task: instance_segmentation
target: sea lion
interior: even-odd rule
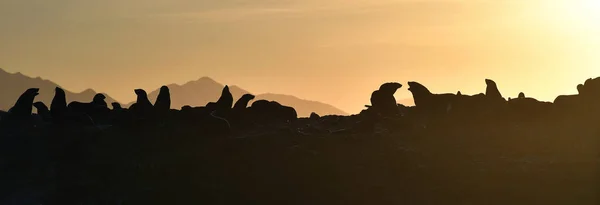
[[[233,108],[233,110],[238,111],[242,110],[247,108],[249,102],[255,98],[255,96],[251,94],[244,94],[235,104]]]
[[[525,94],[522,92],[521,91],[518,95],[518,97],[519,99],[524,98],[526,98]]]
[[[157,111],[163,111],[165,112],[170,110],[171,104],[170,90],[169,89],[167,86],[162,86],[160,89],[158,96],[155,102],[154,106]]]
[[[581,95],[584,89],[583,88],[583,84],[578,84],[576,88],[577,88],[578,94],[580,94]]]
[[[296,120],[297,118],[297,113],[293,107],[285,106],[275,101],[261,100],[253,102],[249,109],[250,113],[255,121],[261,121],[265,122],[280,121],[284,122]]]
[[[144,112],[142,111],[147,111],[153,107],[152,103],[149,101],[146,90],[141,89],[135,89],[134,91],[137,96],[137,99],[135,103],[131,105],[129,109],[133,111],[139,111]]]
[[[486,87],[486,91],[485,95],[490,99],[496,100],[500,100],[505,101],[497,86],[496,82],[490,79],[485,79]]]
[[[117,111],[122,110],[123,110],[123,109],[120,103],[116,102],[115,102],[111,103],[111,104],[113,108],[113,110]]]
[[[444,113],[447,109],[450,103],[451,105],[456,98],[456,95],[451,93],[438,94],[434,94],[430,92],[427,88],[418,82],[412,81],[408,82],[409,87],[408,89],[412,94],[415,105],[419,110],[424,111],[436,113]]]
[[[103,94],[99,93],[95,95],[92,102],[90,102],[96,106],[103,107],[109,108],[108,107],[108,105],[105,100],[106,98],[107,97]]]
[[[61,88],[56,86],[55,90],[55,94],[51,103],[50,112],[51,115],[54,120],[59,120],[63,118],[65,118],[64,117],[68,111],[68,110],[65,91]]]
[[[105,101],[106,98],[105,95],[99,93],[94,96],[92,101],[88,103],[78,102],[79,101],[74,101],[68,104],[68,108],[73,112],[78,113],[92,114],[99,113],[105,113],[109,111],[108,105]]]
[[[316,114],[318,113],[312,112],[310,115],[309,119],[319,119],[320,117],[320,115]]]
[[[52,121],[52,117],[48,107],[42,102],[38,101],[38,102],[33,103],[33,105],[37,110],[37,114],[41,117],[43,121],[48,122]]]
[[[9,110],[9,118],[14,119],[27,119],[31,117],[33,108],[33,103],[36,96],[39,95],[39,88],[31,88],[27,90],[18,98],[18,99],[14,106]]]
[[[379,90],[373,92],[370,99],[371,103],[371,107],[376,110],[377,113],[382,114],[388,114],[392,115],[394,114],[398,114],[397,103],[394,95],[397,90],[403,86],[400,83],[393,82],[389,83],[385,83],[380,86]]]
[[[233,97],[229,90],[229,87],[226,85],[223,89],[220,97],[216,103],[217,114],[220,114],[228,111],[232,108],[233,104]]]

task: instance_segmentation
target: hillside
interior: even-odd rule
[[[49,80],[38,77],[34,78],[18,73],[9,73],[0,69],[0,97],[0,110],[7,110],[11,108],[22,93],[29,88],[40,88],[40,95],[36,97],[36,101],[41,101],[45,103],[49,106],[54,95],[54,89],[61,86]],[[199,106],[203,106],[212,101],[216,101],[221,94],[221,91],[224,85],[208,77],[204,77],[181,85],[175,84],[166,85],[170,88],[172,101],[172,108],[179,109],[184,105]],[[315,112],[321,115],[347,115],[347,113],[331,105],[315,101],[304,100],[290,95],[274,94],[258,94],[256,100],[263,99],[270,100],[274,100],[286,105],[296,108],[299,116],[302,117],[309,116],[311,112]],[[68,102],[74,101],[89,102],[97,92],[91,89],[87,89],[80,93],[76,93],[64,88],[66,92]],[[234,85],[229,87],[235,100],[245,94],[251,92]],[[158,95],[159,89],[149,92],[149,98],[153,103]],[[107,97],[107,103],[118,102],[114,99],[104,92]],[[125,108],[129,106],[134,102],[124,104]]]
[[[172,108],[178,109],[185,105],[196,106],[204,106],[209,102],[216,101],[220,96],[224,85],[208,77],[203,77],[197,80],[188,82],[182,85],[174,84],[167,85],[170,89],[172,105]],[[243,94],[249,93],[257,95],[255,100],[260,100],[262,99],[276,101],[282,104],[294,107],[298,113],[299,117],[305,117],[309,116],[311,112],[315,112],[321,115],[347,115],[347,113],[331,105],[315,101],[306,100],[290,95],[266,93],[264,94],[256,94],[234,85],[230,86],[230,90],[235,100],[239,99]],[[156,90],[149,92],[148,97],[153,103],[156,99],[159,92],[159,87]],[[133,102],[131,102],[125,106],[133,105]]]
[[[0,97],[0,110],[7,110],[11,108],[22,93],[29,88],[40,88],[40,94],[36,97],[36,101],[41,101],[50,106],[52,100],[55,92],[55,88],[61,86],[49,80],[43,79],[39,77],[33,78],[18,72],[16,73],[9,73],[0,68]],[[97,92],[91,89],[87,89],[79,93],[72,92],[64,88],[65,90],[68,103],[69,102],[74,101],[87,102],[91,101]],[[107,99],[105,100],[109,103],[117,101],[105,93]]]

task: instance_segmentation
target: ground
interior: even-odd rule
[[[213,136],[170,125],[121,128],[113,127],[101,130],[44,128],[30,129],[1,138],[1,204],[329,204],[600,204],[600,133],[596,122],[578,123],[556,120],[508,120],[501,122],[460,123],[448,121],[425,125],[402,119],[380,120],[373,130],[356,129],[357,117],[334,117],[310,120],[303,119],[293,123],[273,124],[234,132],[229,135]]]

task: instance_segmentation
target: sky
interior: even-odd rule
[[[358,113],[369,101],[371,92],[386,82],[399,82],[405,86],[396,93],[397,100],[411,98],[406,81],[419,81],[435,93],[452,93],[475,94],[485,91],[485,78],[494,79],[505,97],[515,97],[520,92],[541,100],[552,101],[558,94],[576,94],[576,85],[588,78],[600,76],[600,2],[591,0],[266,0],[1,0],[0,5],[0,67],[8,71],[49,79],[72,91],[82,91],[88,88],[107,93],[119,101],[128,102],[135,99],[134,88],[153,90],[164,84],[182,83],[208,76],[222,83],[239,86],[255,93],[281,93],[331,104],[350,113]]]

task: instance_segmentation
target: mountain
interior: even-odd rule
[[[0,68],[0,97],[0,110],[7,110],[12,107],[23,92],[29,88],[40,88],[40,94],[36,97],[36,101],[43,101],[48,107],[50,105],[55,93],[55,88],[60,86],[52,81],[46,80],[39,77],[35,78],[29,77],[18,72],[16,73],[9,73]],[[67,100],[69,102],[73,101],[90,102],[97,93],[97,92],[91,89],[88,89],[80,93],[75,93],[65,89]],[[105,93],[107,103],[115,102],[116,101]]]
[[[22,93],[29,88],[40,88],[40,95],[36,96],[36,101],[41,101],[50,106],[56,88],[61,86],[51,81],[39,77],[34,78],[18,73],[9,73],[0,68],[0,98],[0,110],[7,110],[11,108]],[[184,105],[199,106],[203,106],[210,102],[215,101],[220,97],[223,85],[208,77],[204,77],[181,85],[174,84],[166,85],[170,88],[172,101],[172,108],[179,109]],[[256,95],[256,100],[264,99],[269,100],[274,100],[286,105],[294,107],[297,111],[300,117],[304,117],[309,116],[311,112],[315,112],[321,115],[348,115],[344,111],[324,103],[314,101],[304,100],[293,96],[267,93]],[[71,92],[65,89],[68,102],[75,101],[88,102],[98,93],[90,88],[80,93]],[[251,92],[234,85],[229,87],[235,101],[244,94]],[[149,93],[149,99],[154,102],[160,90],[158,89]],[[107,98],[107,103],[118,102],[104,92]],[[133,102],[123,106],[127,107],[134,103]]]
[[[171,107],[175,109],[179,109],[183,106],[187,105],[194,106],[203,106],[210,102],[215,102],[220,96],[224,85],[208,77],[203,77],[197,80],[188,82],[182,85],[174,84],[167,85],[170,89],[172,105]],[[259,100],[263,99],[267,100],[276,101],[284,105],[295,107],[299,117],[305,117],[310,116],[311,112],[315,112],[321,115],[347,115],[347,113],[331,105],[315,101],[311,101],[298,98],[294,96],[278,94],[266,93],[266,94],[257,94],[255,100]],[[248,93],[255,94],[234,85],[229,87],[235,101],[243,95]],[[155,102],[160,89],[158,88],[148,94],[148,98],[153,102]],[[124,106],[127,106],[134,104],[132,102]]]

